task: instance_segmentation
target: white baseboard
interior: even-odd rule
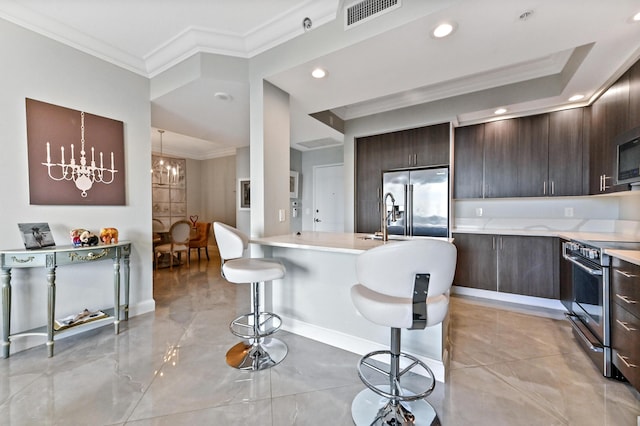
[[[476,303],[495,306],[507,309],[519,311],[530,314],[549,317],[557,319],[563,319],[566,309],[560,300],[526,296],[508,293],[457,286],[452,286],[452,294],[458,296],[468,297],[474,300]]]

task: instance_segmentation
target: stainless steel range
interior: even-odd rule
[[[578,341],[601,371],[604,376],[609,377],[617,376],[617,372],[612,366],[610,340],[610,258],[604,251],[608,248],[625,249],[640,249],[640,243],[580,241],[573,240],[562,243],[562,254],[564,259],[571,263],[570,277],[566,277],[571,281],[572,295],[570,302],[565,305],[568,310],[567,316],[573,328],[574,334]]]

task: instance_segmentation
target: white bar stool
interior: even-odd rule
[[[252,289],[251,297],[253,309],[251,313],[243,314],[232,321],[229,326],[231,333],[245,340],[233,346],[226,354],[226,363],[232,367],[243,370],[255,371],[269,368],[281,362],[285,357],[288,351],[286,344],[278,339],[270,337],[280,328],[282,321],[277,314],[260,311],[260,283],[281,278],[285,275],[285,269],[282,264],[274,260],[247,258],[242,257],[248,246],[248,238],[242,232],[228,225],[218,222],[214,222],[214,232],[218,246],[222,263],[222,275],[227,281],[238,284],[251,283]]]
[[[401,328],[421,329],[441,323],[448,313],[449,291],[454,277],[457,255],[456,246],[444,240],[422,239],[389,243],[367,251],[358,256],[356,267],[359,283],[351,288],[352,302],[361,315],[373,323],[391,328],[390,350],[376,351],[363,355],[358,364],[358,375],[367,388],[359,393],[352,402],[352,416],[356,425],[426,425],[439,424],[436,412],[424,398],[432,392],[435,386],[435,378],[430,368],[415,356],[401,352]]]

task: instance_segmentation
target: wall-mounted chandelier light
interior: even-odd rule
[[[84,119],[84,112],[81,112],[81,146],[79,163],[76,162],[74,148],[74,144],[70,145],[71,157],[68,164],[65,161],[65,148],[61,145],[61,158],[59,163],[51,163],[50,143],[46,142],[46,163],[41,163],[48,168],[48,174],[51,179],[55,181],[72,180],[80,191],[82,197],[87,197],[87,191],[90,190],[95,182],[106,184],[112,183],[117,172],[115,168],[113,150],[110,155],[111,169],[104,168],[103,152],[99,152],[99,168],[96,164],[95,157],[95,149],[91,146],[91,161],[88,165],[85,150]]]

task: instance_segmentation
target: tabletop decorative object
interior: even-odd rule
[[[115,228],[109,227],[107,228],[102,228],[100,232],[100,240],[105,244],[117,244],[118,242],[118,230]]]
[[[19,223],[18,225],[26,249],[38,249],[46,247],[55,246],[55,242],[49,227],[48,223],[44,222],[39,223]]]

